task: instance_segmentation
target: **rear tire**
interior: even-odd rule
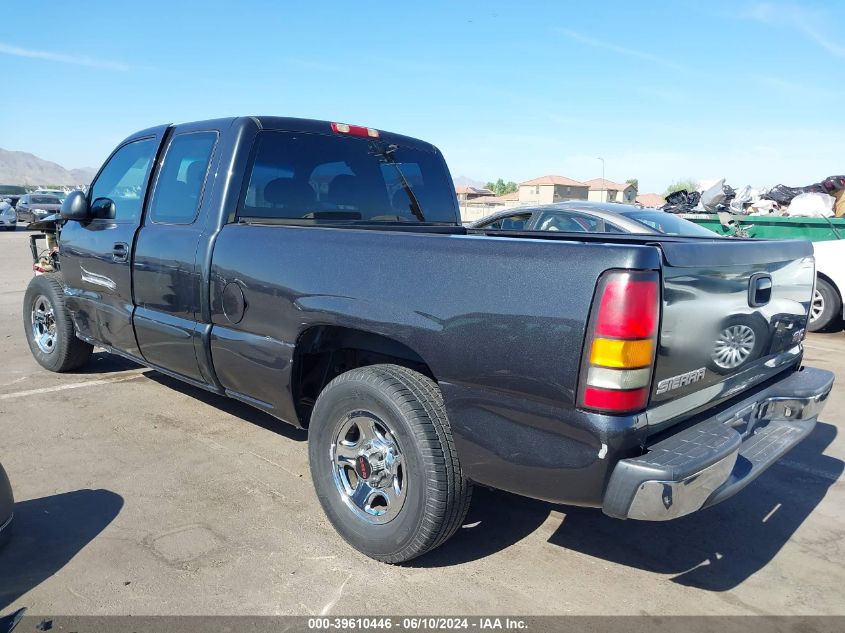
[[[828,282],[821,278],[817,277],[816,282],[816,290],[812,299],[810,311],[810,319],[807,326],[808,331],[813,332],[822,331],[830,326],[841,317],[842,311],[842,300],[835,288]]]
[[[320,503],[333,526],[348,543],[369,557],[388,563],[399,563],[413,559],[439,546],[459,528],[467,511],[471,495],[471,484],[463,475],[453,441],[441,393],[436,383],[422,374],[398,365],[384,364],[353,369],[335,378],[325,387],[316,401],[309,429],[309,458],[312,477]]]
[[[64,291],[63,286],[55,274],[36,275],[30,282],[25,293],[23,308],[23,320],[27,341],[34,358],[44,368],[54,372],[68,372],[83,365],[91,358],[93,346],[76,337],[73,323],[64,301]]]

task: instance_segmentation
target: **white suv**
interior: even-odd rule
[[[17,214],[9,199],[2,199],[0,202],[0,230],[6,231],[11,230],[16,230],[17,220]]]

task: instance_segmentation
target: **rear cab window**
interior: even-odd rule
[[[296,224],[412,223],[456,224],[457,220],[454,194],[443,163],[438,154],[421,148],[404,146],[382,140],[314,133],[264,131],[259,133],[246,186],[242,192],[238,210],[238,218],[278,220]]]

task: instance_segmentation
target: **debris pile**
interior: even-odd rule
[[[845,176],[840,175],[829,177],[817,183],[801,187],[792,187],[780,184],[767,189],[756,189],[747,185],[737,189],[726,184],[724,179],[702,184],[697,191],[690,192],[685,190],[678,191],[668,195],[663,210],[672,213],[719,213],[724,212],[741,215],[772,215],[807,217],[845,217]]]

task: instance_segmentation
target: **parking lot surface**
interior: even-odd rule
[[[235,401],[213,395],[102,352],[81,372],[59,375],[39,369],[26,346],[21,318],[23,293],[32,273],[26,232],[0,233],[0,414],[2,421],[0,459],[10,476],[17,500],[15,532],[0,554],[0,616],[25,605],[33,615],[266,614],[845,614],[845,499],[841,480],[845,455],[845,390],[838,383],[813,434],[738,496],[714,508],[665,524],[610,520],[598,510],[558,506],[477,488],[465,525],[443,548],[401,567],[374,562],[348,547],[330,526],[316,500],[308,472],[306,434]],[[845,334],[809,335],[806,347],[806,363],[831,370],[845,380]]]

